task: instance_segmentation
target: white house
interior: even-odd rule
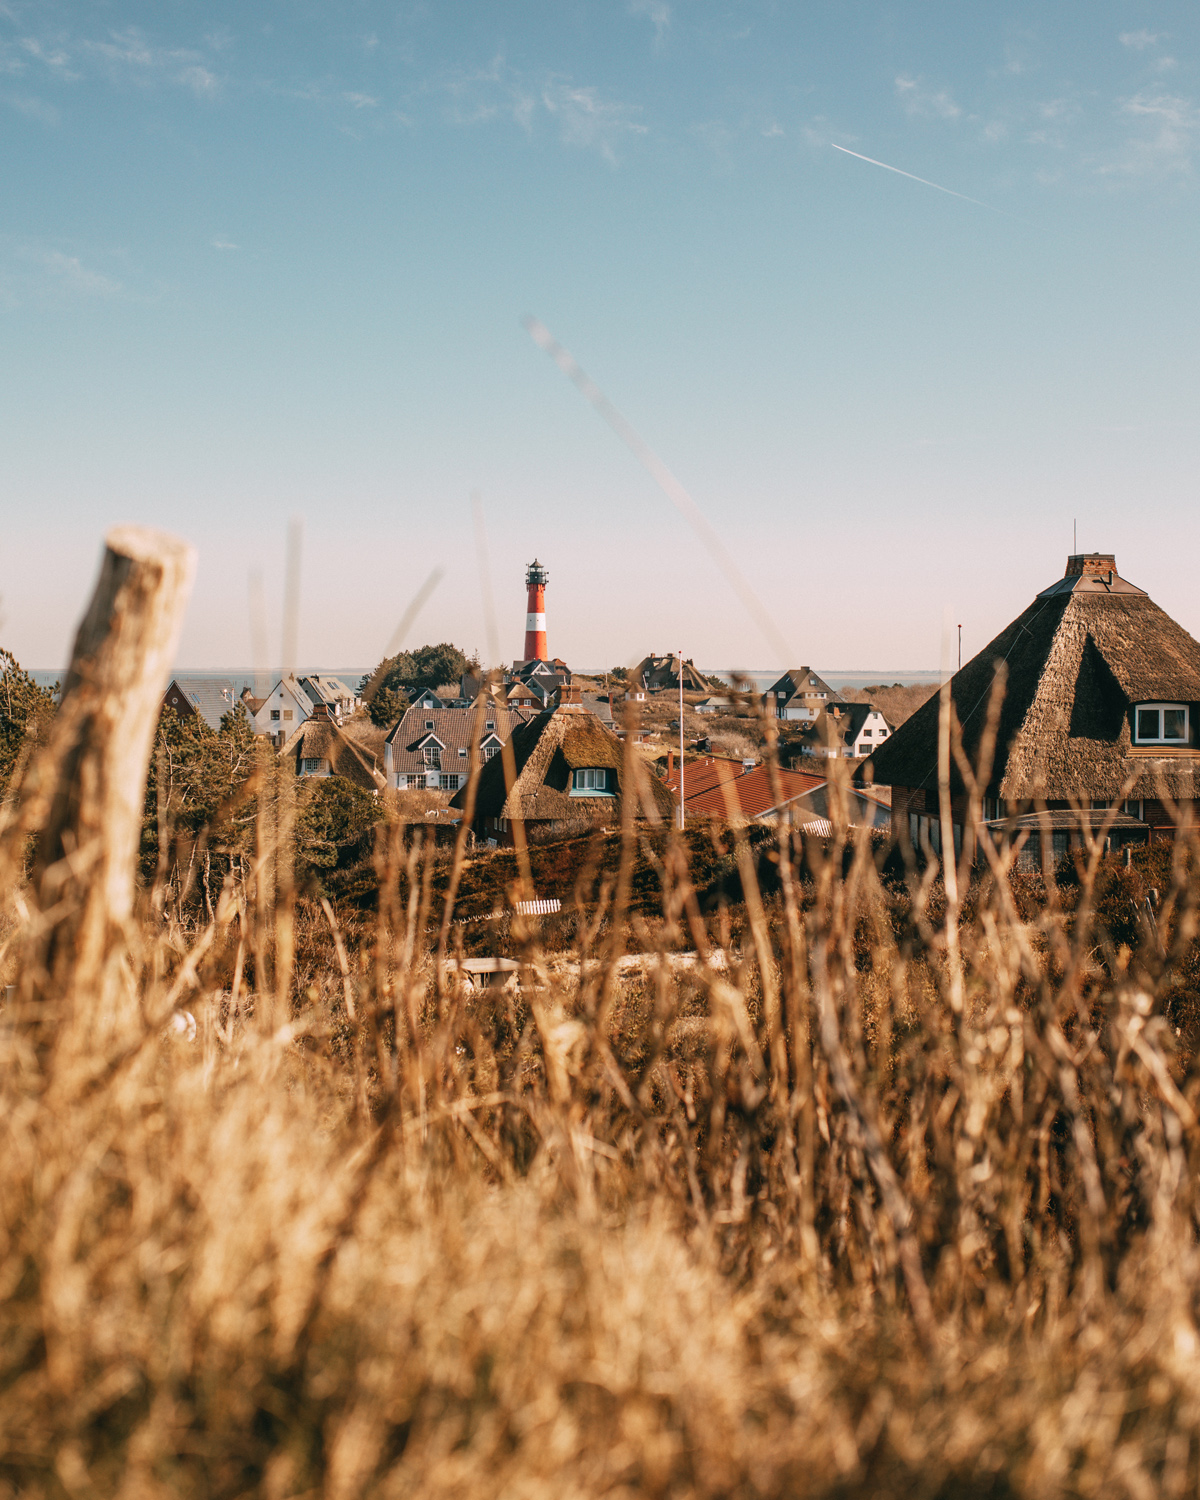
[[[255,733],[276,736],[279,745],[312,716],[314,704],[297,679],[293,676],[279,680],[268,694],[261,700],[244,697]]]
[[[448,707],[434,698],[431,704],[420,699],[411,706],[386,738],[384,748],[384,770],[388,786],[398,790],[421,788],[455,792],[468,784],[471,742],[477,739],[480,760],[485,762],[498,754],[515,725],[525,722],[530,714],[500,706],[489,695],[481,715],[474,705],[468,708]]]
[[[871,703],[844,703],[840,701],[826,707],[812,726],[803,731],[800,742],[803,755],[824,758],[859,758],[868,755],[891,735],[892,729],[881,712]]]

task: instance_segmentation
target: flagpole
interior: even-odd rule
[[[680,768],[679,787],[680,800],[679,807],[679,826],[682,833],[685,826],[684,803],[684,709],[683,686],[683,664],[682,651],[680,648],[678,660],[679,704],[680,745],[679,764]]]

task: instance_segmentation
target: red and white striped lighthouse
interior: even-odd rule
[[[545,588],[548,581],[548,570],[535,559],[527,568],[526,579],[528,591],[524,657],[525,661],[538,660],[548,661],[545,606]]]

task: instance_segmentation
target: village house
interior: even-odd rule
[[[255,733],[269,735],[277,746],[282,746],[295,730],[312,716],[314,705],[313,700],[293,675],[279,680],[265,697],[255,697],[248,688],[241,695]]]
[[[828,704],[841,702],[839,695],[808,666],[797,669],[790,669],[769,686],[762,696],[763,710],[779,719],[814,723]]]
[[[890,737],[893,730],[881,712],[871,703],[847,703],[840,700],[825,706],[815,721],[801,732],[793,743],[798,746],[801,755],[822,758],[860,758],[870,755],[879,744]]]
[[[787,824],[823,838],[834,833],[833,803],[836,795],[824,774],[778,768],[774,778],[766,764],[710,756],[685,764],[683,782],[686,816]],[[851,825],[888,829],[891,815],[885,800],[877,791],[842,786],[840,816]],[[680,781],[678,767],[670,755],[665,782],[678,798]]]
[[[413,704],[387,736],[384,747],[384,771],[388,787],[399,790],[422,788],[455,792],[466,787],[469,776],[471,745],[477,743],[480,761],[486,763],[499,754],[503,744],[515,727],[528,721],[529,713],[504,707],[491,695],[482,700],[482,706],[450,707],[434,699]]]
[[[346,718],[350,717],[361,704],[361,697],[340,678],[326,674],[311,674],[299,679],[299,684],[314,705],[323,703],[328,707],[331,717],[340,724]]]
[[[664,823],[672,820],[674,800],[662,781],[646,772],[641,790],[623,786],[623,748],[617,737],[583,706],[578,688],[564,684],[557,704],[514,730],[511,740],[515,776],[510,789],[506,780],[505,757],[495,756],[482,767],[477,789],[473,831],[479,840],[511,845],[513,820],[522,820],[527,837],[534,840],[567,835],[590,826],[618,826],[625,794],[638,796],[637,814],[644,817],[647,804]],[[451,807],[465,806],[465,788],[452,799]]]
[[[684,692],[704,692],[708,685],[705,679],[695,668],[691,659],[682,659],[677,655],[658,655],[651,652],[629,671],[627,680],[631,691],[640,688],[650,693],[670,691],[678,692],[682,674]]]
[[[214,732],[220,730],[222,718],[236,706],[237,700],[231,680],[187,675],[178,675],[172,678],[164,694],[163,708],[171,708],[182,721],[197,716]]]
[[[348,738],[330,714],[326,704],[314,705],[311,715],[288,736],[280,752],[281,759],[292,767],[298,777],[342,777],[366,791],[377,792],[384,786],[384,779],[370,756]]]
[[[950,679],[950,695],[968,760],[977,763],[997,674],[1005,681],[991,768],[983,794],[982,820],[996,838],[1026,834],[1029,860],[1063,854],[1089,830],[1108,824],[1111,844],[1174,837],[1175,827],[1168,800],[1192,818],[1198,810],[1200,644],[1137,587],[1119,575],[1113,554],[1094,553],[1069,556],[1065,576],[1040,592],[1024,612]],[[893,827],[915,845],[942,846],[938,784],[939,699],[936,695],[912,716],[862,767],[863,774],[892,789]],[[949,768],[954,849],[961,851],[964,829],[974,839],[963,780],[953,759]]]

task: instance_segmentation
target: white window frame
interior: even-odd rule
[[[609,784],[610,768],[598,767],[586,767],[573,770],[572,775],[571,796],[612,796],[613,792]]]
[[[1134,705],[1133,744],[1141,745],[1187,746],[1190,742],[1190,705],[1167,701],[1148,701]],[[1165,711],[1182,711],[1184,722],[1184,731],[1182,737],[1165,738],[1162,733]],[[1143,736],[1140,732],[1140,718],[1143,713],[1153,711],[1158,713],[1159,734],[1155,736]]]

